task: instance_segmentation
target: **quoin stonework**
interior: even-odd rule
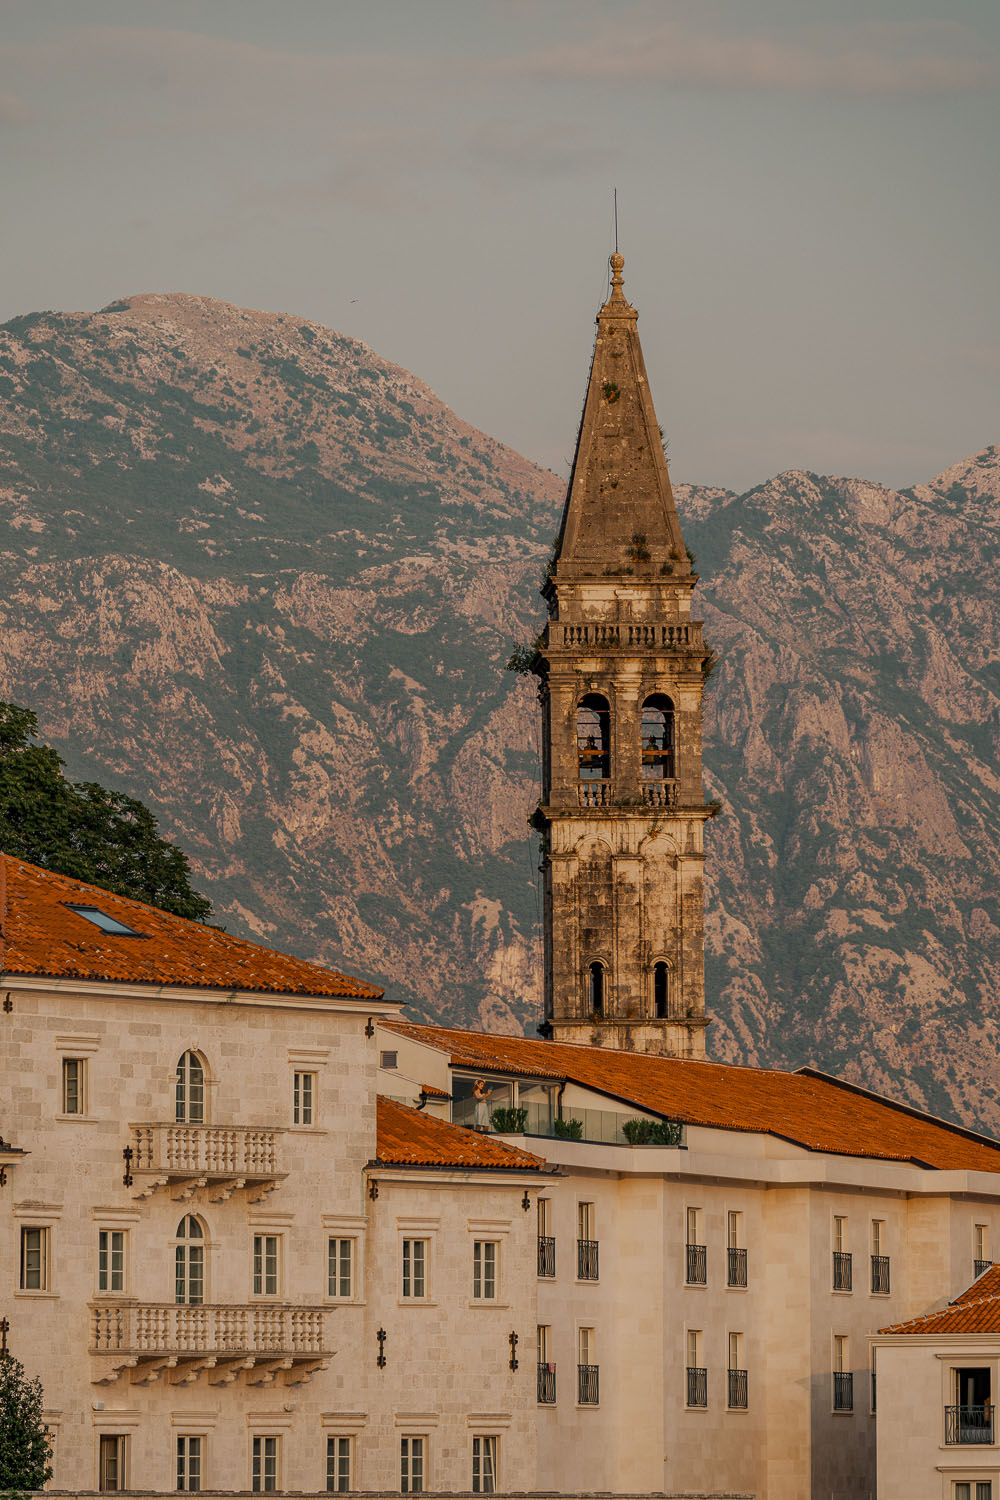
[[[623,256],[614,253],[610,296],[598,314],[596,341],[570,485],[552,565],[543,589],[551,614],[535,661],[543,712],[543,792],[537,820],[542,833],[545,904],[545,1031],[552,1039],[698,1058],[705,1054],[703,885],[704,825],[712,813],[702,790],[702,692],[712,659],[690,607],[697,576],[683,540],[638,336],[636,311],[623,296]]]

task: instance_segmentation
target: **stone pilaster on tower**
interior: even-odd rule
[[[590,378],[555,561],[544,589],[551,617],[533,669],[539,674],[543,717],[543,794],[539,814],[545,842],[545,1031],[555,1039],[694,1057],[704,1056],[703,829],[712,809],[705,805],[701,781],[702,689],[712,655],[703,644],[701,621],[691,619],[691,594],[697,581],[682,537],[637,332],[637,311],[624,299],[621,254],[611,256],[612,289],[600,312]]]

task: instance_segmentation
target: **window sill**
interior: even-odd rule
[[[710,1409],[707,1405],[693,1406],[685,1404],[685,1411],[690,1412],[707,1413]]]
[[[683,1284],[686,1289],[697,1289],[703,1291],[707,1290],[708,1286],[708,1282],[693,1282],[685,1281]]]
[[[436,1308],[438,1304],[435,1300],[428,1299],[408,1298],[399,1297],[397,1300],[397,1305],[402,1308]]]
[[[94,1123],[100,1123],[99,1118],[89,1114],[76,1114],[58,1113],[53,1117],[56,1122],[75,1123],[81,1124]]]
[[[831,1295],[840,1297],[854,1296],[853,1289],[843,1289],[831,1288]]]
[[[30,1289],[18,1289],[12,1294],[16,1297],[32,1300],[58,1300],[60,1294],[48,1290]]]
[[[349,1307],[354,1306],[362,1307],[367,1305],[366,1299],[351,1297],[339,1297],[327,1295],[324,1300],[324,1305],[331,1306]]]
[[[510,1303],[496,1299],[476,1299],[474,1298],[469,1301],[468,1305],[470,1309],[509,1309]]]
[[[315,1125],[289,1125],[284,1128],[285,1134],[299,1134],[321,1136],[329,1134],[328,1128]]]

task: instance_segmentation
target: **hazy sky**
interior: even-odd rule
[[[358,337],[426,379],[462,416],[562,474],[571,452],[610,246],[611,186],[617,184],[627,293],[640,309],[643,343],[675,478],[745,488],[784,468],[802,467],[910,485],[1000,438],[1000,191],[1000,0],[296,0],[0,0],[1,319],[38,308],[93,309],[130,292],[183,290],[312,318]]]

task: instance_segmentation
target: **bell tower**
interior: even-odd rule
[[[623,297],[623,256],[614,252],[610,296],[598,315],[596,340],[569,488],[553,563],[543,590],[550,617],[531,668],[539,676],[543,721],[543,792],[535,821],[543,836],[545,972],[545,1021],[539,1031],[555,1040],[698,1058],[705,1052],[703,891],[704,825],[715,809],[705,804],[701,781],[702,691],[712,660],[690,606],[697,577],[683,541],[638,337],[637,312]]]

